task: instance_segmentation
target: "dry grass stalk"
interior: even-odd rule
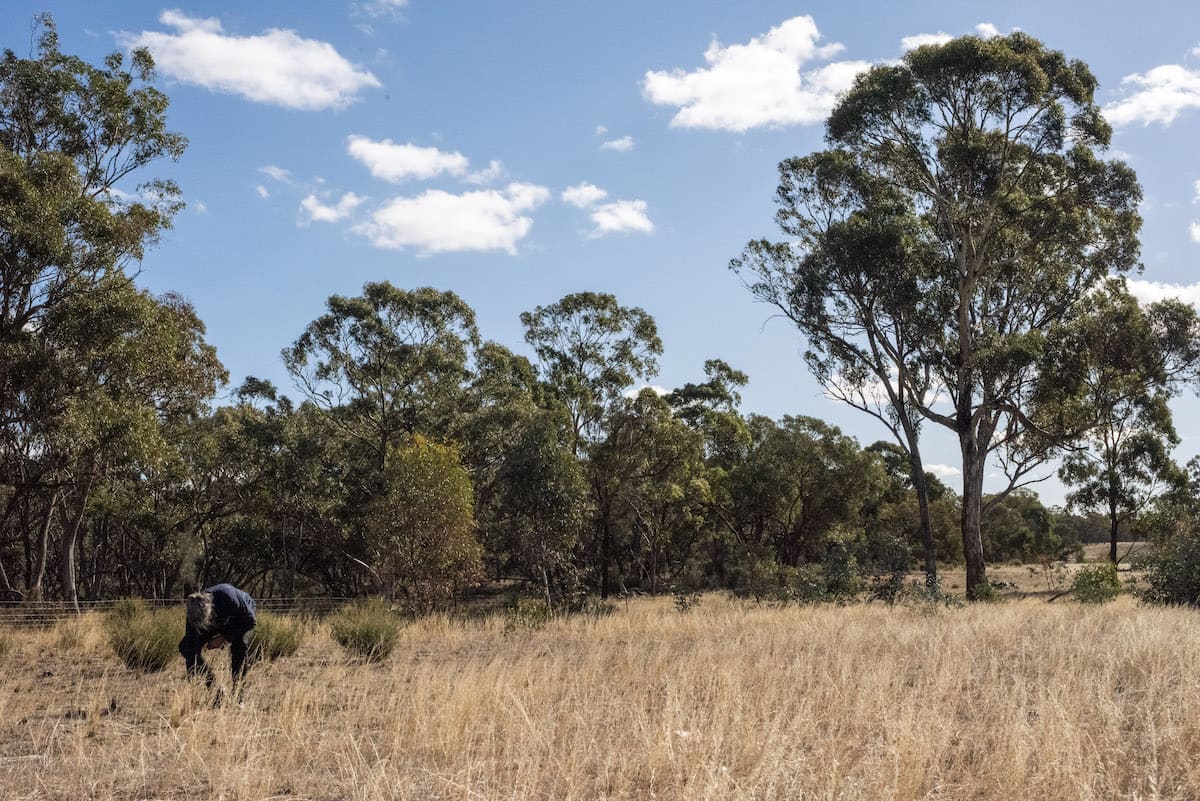
[[[434,617],[406,628],[392,657],[379,666],[350,663],[320,628],[309,632],[298,655],[252,671],[246,708],[211,708],[202,691],[185,684],[180,670],[136,678],[85,632],[20,632],[0,663],[0,785],[9,799],[223,798],[228,799],[828,799],[1200,799],[1200,674],[1200,637],[1192,611],[1138,607],[1128,599],[1100,608],[1026,602],[933,611],[873,606],[766,609],[710,597],[686,616],[675,613],[667,599],[631,603],[607,618],[558,620],[539,630],[506,635],[502,619],[465,623]]]

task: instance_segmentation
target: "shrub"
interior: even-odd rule
[[[400,628],[398,619],[384,600],[376,598],[363,603],[347,605],[335,612],[329,619],[331,634],[334,640],[352,655],[371,661],[382,661],[388,657],[398,641]]]
[[[130,669],[140,672],[157,672],[166,668],[178,655],[178,643],[181,636],[182,621],[180,612],[175,609],[161,609],[149,610],[140,602],[122,604],[107,616],[106,623],[109,643],[115,653]]]
[[[549,605],[542,599],[522,599],[518,597],[513,599],[506,610],[504,631],[508,633],[524,630],[534,630],[542,628],[552,619],[553,612]]]
[[[1142,599],[1154,604],[1183,605],[1197,605],[1200,601],[1200,537],[1190,533],[1179,535],[1156,545],[1152,550],[1140,552],[1133,558],[1134,565],[1143,569],[1147,588],[1140,593]]]
[[[1099,604],[1111,601],[1121,593],[1121,584],[1118,577],[1116,565],[1110,562],[1104,562],[1083,567],[1075,575],[1072,581],[1071,592],[1080,603]]]
[[[270,661],[286,656],[291,656],[297,652],[302,640],[302,632],[300,623],[285,616],[280,616],[267,612],[261,612],[256,615],[257,623],[250,636],[248,647],[248,655],[256,661],[264,658]]]

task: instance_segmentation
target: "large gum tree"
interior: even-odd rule
[[[1020,32],[1002,38],[965,37],[912,50],[900,63],[876,66],[859,77],[826,122],[830,153],[883,188],[860,196],[860,206],[830,219],[877,220],[885,203],[887,219],[917,222],[899,245],[909,252],[911,274],[920,277],[915,294],[896,297],[915,308],[900,311],[920,329],[909,332],[908,370],[883,365],[907,401],[897,416],[913,415],[952,432],[959,443],[963,477],[962,532],[969,599],[988,592],[980,526],[985,507],[983,484],[989,463],[998,462],[1008,477],[1007,488],[988,497],[991,504],[1025,483],[1056,449],[1079,434],[1036,419],[1029,413],[1040,384],[1055,377],[1044,357],[1050,338],[1080,313],[1083,299],[1109,274],[1137,266],[1140,190],[1133,172],[1124,163],[1103,158],[1112,134],[1093,98],[1098,83],[1087,66]],[[817,230],[811,243],[788,242],[796,271],[810,259],[844,261],[859,257],[855,250],[833,247],[825,231]],[[800,315],[828,301],[822,270],[808,269],[793,301]],[[818,192],[801,211],[819,224],[825,210]],[[893,314],[858,319],[868,330]],[[875,298],[882,309],[891,310],[889,297]],[[744,256],[754,268],[754,249]]]

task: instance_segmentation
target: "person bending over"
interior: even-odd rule
[[[211,687],[214,680],[213,672],[202,656],[202,650],[222,648],[227,644],[231,647],[231,671],[232,687],[236,695],[245,672],[247,648],[246,635],[256,626],[255,603],[249,594],[227,583],[222,583],[189,595],[186,604],[186,626],[185,635],[179,644],[179,650],[185,661],[189,677],[204,675],[206,686]]]

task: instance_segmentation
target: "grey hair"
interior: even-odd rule
[[[201,631],[208,629],[211,625],[213,616],[213,598],[212,593],[204,592],[197,592],[189,595],[187,599],[186,615],[188,624]]]

